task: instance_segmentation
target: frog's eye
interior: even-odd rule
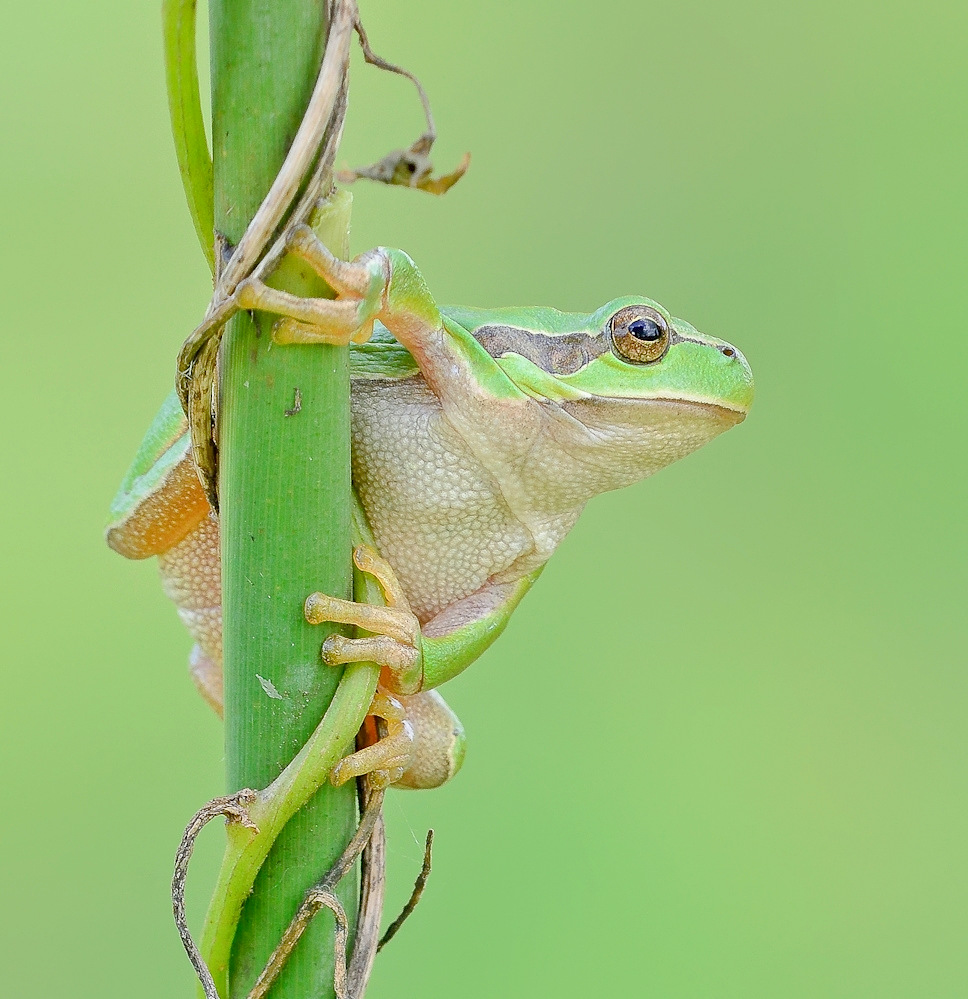
[[[670,340],[668,323],[661,313],[650,307],[644,305],[628,306],[614,314],[610,321],[611,340],[613,352],[624,361],[641,364],[653,363],[661,359],[667,351]]]

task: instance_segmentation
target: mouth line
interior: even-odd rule
[[[712,411],[721,414],[721,418],[737,418],[741,420],[748,416],[749,407],[731,406],[725,403],[690,399],[663,397],[657,397],[644,399],[615,396],[603,396],[604,401],[621,402],[629,402],[643,404],[658,404],[663,406],[678,407],[706,413]]]

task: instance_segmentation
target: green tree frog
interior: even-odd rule
[[[592,496],[636,482],[691,452],[744,419],[754,397],[751,369],[738,349],[672,316],[656,302],[637,296],[620,297],[589,314],[562,313],[551,308],[438,308],[414,262],[400,250],[380,248],[347,263],[334,258],[306,225],[291,234],[290,251],[302,257],[338,292],[336,300],[300,298],[248,279],[236,292],[239,306],[280,314],[272,335],[278,344],[317,342],[350,344],[353,482],[380,552],[357,548],[356,565],[380,580],[388,606],[375,607],[313,593],[306,602],[306,619],[359,626],[373,638],[330,637],[321,645],[323,662],[375,661],[383,668],[373,712],[388,719],[389,736],[343,760],[332,777],[338,782],[364,772],[379,772],[402,787],[434,787],[452,777],[464,757],[462,726],[435,689],[470,665],[494,640]],[[107,543],[127,558],[158,556],[163,584],[195,641],[189,665],[198,689],[217,711],[222,706],[219,526],[195,475],[184,416],[173,393],[152,424],[112,507]]]

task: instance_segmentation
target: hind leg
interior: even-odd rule
[[[219,717],[223,717],[224,692],[223,687],[223,677],[221,664],[209,657],[197,643],[192,649],[189,658],[189,671],[197,689],[207,703],[215,710]]]

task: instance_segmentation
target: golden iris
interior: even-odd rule
[[[665,318],[656,310],[646,305],[634,305],[622,309],[613,315],[610,321],[611,342],[614,353],[623,360],[633,363],[642,364],[654,363],[664,356],[669,346],[670,340],[669,326]]]

